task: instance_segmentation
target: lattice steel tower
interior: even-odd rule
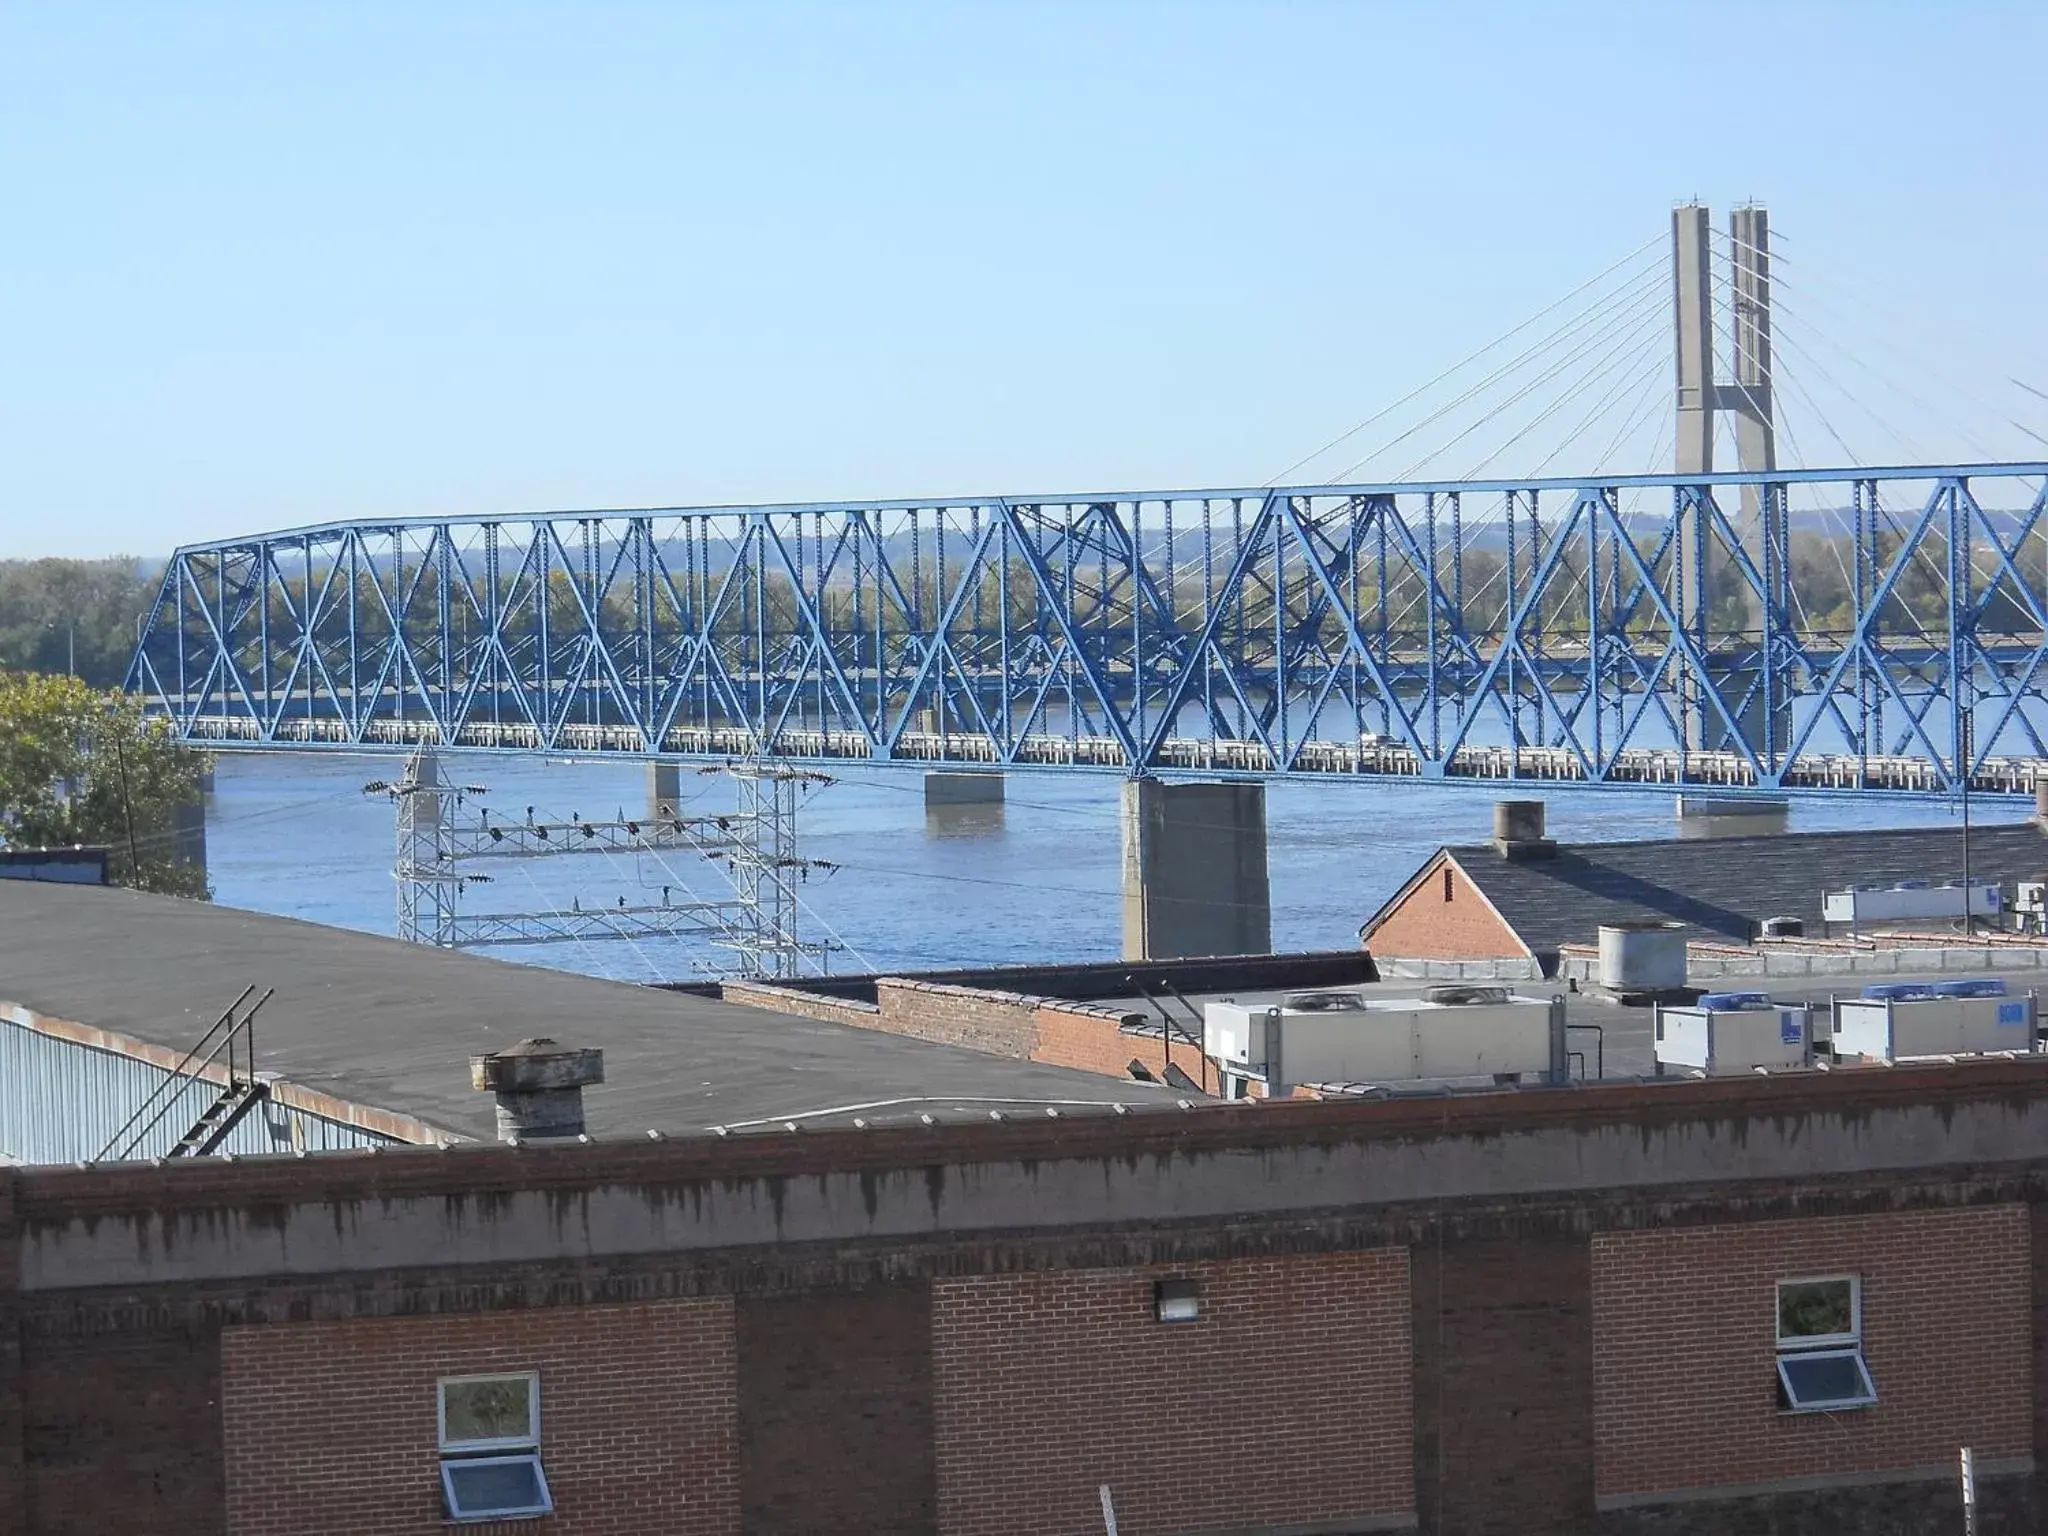
[[[797,839],[798,806],[808,790],[833,781],[822,773],[752,758],[705,771],[725,773],[735,785],[738,806],[730,814],[682,817],[669,810],[634,819],[534,821],[493,821],[488,813],[456,814],[482,786],[453,786],[442,781],[436,753],[421,750],[409,756],[398,784],[367,784],[366,792],[389,795],[396,803],[397,933],[407,941],[447,948],[688,938],[735,955],[735,964],[719,973],[791,979],[811,965],[823,972],[836,945],[798,937],[802,902],[796,888],[814,870],[834,867],[800,855]],[[493,876],[477,872],[479,864],[565,854],[694,855],[722,866],[732,890],[725,900],[674,899],[665,885],[660,903],[595,906],[486,912],[462,911],[457,898],[466,885],[491,883]]]

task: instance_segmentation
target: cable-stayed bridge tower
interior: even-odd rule
[[[1739,471],[1766,477],[1778,469],[1771,372],[1771,296],[1768,212],[1756,204],[1732,210],[1723,278],[1718,279],[1709,208],[1695,202],[1673,208],[1672,259],[1676,385],[1673,470],[1688,481],[1714,473],[1717,423],[1731,418]],[[1726,750],[1737,736],[1753,750],[1782,751],[1788,732],[1788,701],[1764,686],[1768,667],[1761,655],[1709,656],[1723,695],[1739,700],[1734,731],[1714,719],[1695,688],[1683,698],[1684,743],[1689,750]],[[1767,631],[1765,610],[1790,558],[1788,499],[1763,479],[1739,486],[1738,536],[1745,555],[1766,578],[1766,594],[1737,595],[1742,621],[1755,620],[1759,638]],[[1680,537],[1677,588],[1679,616],[1705,652],[1708,648],[1709,610],[1730,552],[1718,549],[1709,520],[1697,509]],[[1717,285],[1728,300],[1731,380],[1721,383],[1715,371]]]

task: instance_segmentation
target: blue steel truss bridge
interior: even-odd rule
[[[176,552],[145,620],[128,683],[189,742],[217,749],[400,750],[422,747],[654,758],[731,757],[1104,772],[1688,787],[1719,792],[2029,790],[2048,773],[2048,462],[1287,487],[343,522],[197,545]]]
[[[1835,301],[1800,277],[1790,305],[1765,209],[1735,208],[1724,238],[1698,204],[1673,209],[1668,262],[1654,239],[1423,388],[1472,365],[1480,380],[1323,482],[1206,490],[336,522],[178,550],[146,618],[128,682],[189,741],[221,749],[459,749],[1229,776],[1656,785],[1775,795],[1791,790],[2026,791],[2048,773],[2048,465],[1982,453],[1975,428],[2001,422],[2048,448],[2004,406],[1974,403],[1959,436],[1990,462],[1865,467],[1836,424],[1840,412],[1870,416],[1884,455],[1909,437],[1836,372],[1863,365],[1810,318]],[[1583,451],[1596,470],[1569,478],[1489,478],[1487,468],[1571,407],[1579,420],[1535,465]],[[1781,468],[1778,434],[1800,455],[1786,400],[1838,445],[1851,468]],[[1484,430],[1513,434],[1456,479],[1417,473]],[[1661,415],[1666,425],[1636,464],[1671,463],[1670,474],[1605,473],[1622,444]],[[1403,471],[1361,484],[1353,470],[1434,435],[1435,446]],[[1331,442],[1300,469],[1420,396],[1419,390]],[[1724,432],[1739,472],[1713,471]],[[2048,393],[2014,378],[2030,412]],[[1517,338],[1564,311],[1533,345]]]

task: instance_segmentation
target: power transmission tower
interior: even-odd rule
[[[403,940],[445,947],[456,947],[456,895],[463,877],[455,868],[447,845],[444,797],[435,754],[422,751],[408,756],[400,783],[391,787],[380,783],[365,786],[365,793],[389,792],[397,806],[397,848],[394,875],[397,893],[397,934]]]
[[[727,765],[723,771],[734,781],[738,796],[736,830],[740,833],[726,858],[741,916],[728,942],[740,956],[742,974],[775,977],[800,976],[805,960],[815,960],[823,970],[833,945],[798,940],[796,931],[801,902],[795,888],[815,869],[832,870],[827,862],[803,859],[797,847],[798,804],[814,789],[833,781],[826,775],[754,758]]]
[[[525,821],[492,821],[488,810],[471,817],[460,810],[486,787],[444,783],[435,753],[424,750],[410,755],[398,783],[366,783],[364,792],[388,796],[396,805],[397,930],[403,940],[446,948],[687,938],[734,954],[736,965],[706,968],[721,974],[786,978],[802,974],[807,962],[823,972],[836,945],[800,939],[796,928],[802,903],[795,889],[814,869],[829,871],[837,866],[800,857],[796,840],[797,805],[810,790],[833,781],[824,775],[753,760],[705,770],[732,776],[740,802],[733,813],[685,818],[668,812],[640,819],[536,821],[529,806]],[[664,885],[661,903],[601,905],[486,913],[463,912],[458,899],[465,888],[493,883],[494,875],[475,870],[476,863],[595,852],[694,855],[724,866],[734,893],[725,900],[675,900]]]

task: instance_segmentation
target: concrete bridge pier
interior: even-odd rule
[[[677,815],[680,798],[681,770],[678,764],[650,760],[646,765],[646,815]]]
[[[1686,794],[1675,797],[1679,838],[1690,840],[1784,834],[1789,828],[1789,798],[1780,796],[1715,796],[1711,794]]]
[[[977,836],[1000,832],[1004,825],[1005,777],[1000,771],[969,770],[965,771],[929,771],[924,776],[925,828],[927,835],[941,837]]]
[[[203,873],[207,870],[206,808],[203,797],[178,803],[172,807],[170,847],[173,863],[195,866]]]
[[[927,771],[924,777],[924,798],[927,809],[945,806],[1001,806],[1005,800],[1005,775],[997,771],[969,770]]]
[[[1122,952],[1130,960],[1271,952],[1271,934],[1264,785],[1238,782],[1169,784],[1147,777],[1124,780],[1122,788]]]
[[[201,754],[202,765],[192,798],[171,804],[167,834],[167,851],[171,862],[178,865],[195,866],[204,874],[208,864],[206,829],[207,821],[207,802],[215,793],[215,771],[213,758],[208,754]]]

